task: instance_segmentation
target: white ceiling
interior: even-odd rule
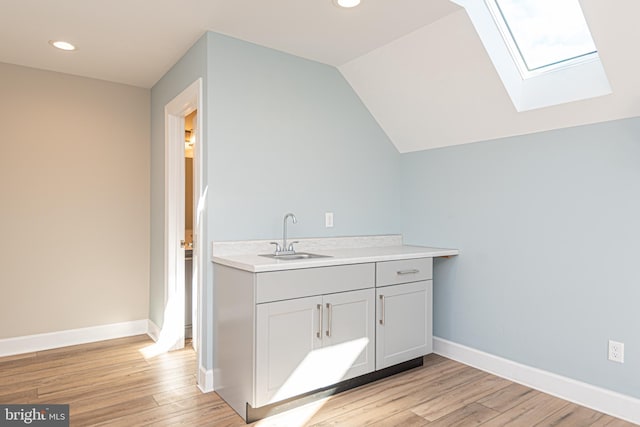
[[[609,95],[523,112],[516,111],[481,41],[465,11],[461,10],[342,65],[339,69],[401,153],[506,137],[631,117],[640,116],[640,85],[637,80],[640,73],[640,56],[631,53],[636,51],[635,41],[640,40],[640,26],[634,22],[640,14],[640,3],[636,0],[617,0],[613,8],[610,3],[599,0],[580,0],[613,92]],[[415,52],[429,52],[421,55]]]
[[[421,27],[429,24],[460,8],[447,0],[364,0],[358,8],[342,9],[333,5],[332,0],[128,0],[0,0],[0,62],[8,63],[61,72],[149,88],[170,68],[205,31],[210,30],[335,66],[340,65]],[[62,39],[76,44],[80,49],[73,53],[57,51],[48,45],[49,39]]]
[[[416,151],[629,117],[640,116],[640,88],[637,77],[640,73],[640,56],[635,55],[635,41],[640,40],[640,26],[635,22],[640,13],[640,2],[636,0],[616,0],[615,5],[599,0],[580,0],[613,91],[611,95],[520,113],[516,111],[465,11],[449,0],[363,0],[361,5],[353,9],[340,9],[327,0],[0,0],[0,61],[149,88],[153,86],[204,32],[210,30],[338,67],[400,152]],[[78,44],[79,50],[73,53],[57,51],[48,45],[49,39],[62,39]]]

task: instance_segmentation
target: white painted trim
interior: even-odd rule
[[[203,108],[203,79],[200,77],[165,106],[165,246],[164,271],[165,311],[171,296],[178,301],[175,308],[181,314],[174,316],[180,324],[170,325],[165,321],[162,327],[169,327],[181,334],[173,349],[184,347],[184,280],[181,286],[176,286],[176,278],[185,276],[179,262],[175,262],[179,254],[178,245],[180,238],[184,239],[184,216],[181,224],[177,220],[178,210],[184,206],[184,201],[176,200],[176,184],[180,178],[184,178],[183,147],[181,155],[175,142],[184,140],[184,117],[197,109],[196,142],[193,159],[194,165],[194,198],[197,202],[197,215],[194,230],[193,266],[196,270],[195,278],[196,282],[195,303],[192,307],[197,309],[196,317],[192,319],[193,335],[193,346],[196,351],[199,368],[204,366],[204,354],[201,350],[204,344],[202,321],[206,304],[203,297],[204,289],[204,272],[207,267],[207,257],[203,255],[205,251],[204,240],[206,213],[206,200],[207,188],[204,184],[204,170],[203,165],[205,140],[203,131],[206,113]],[[200,371],[197,375],[199,387],[207,387],[200,384]],[[182,266],[184,266],[184,250],[182,250]]]
[[[196,142],[194,152],[193,169],[194,197],[195,205],[194,209],[195,215],[194,222],[193,263],[196,279],[193,291],[192,298],[196,297],[192,302],[192,344],[197,354],[198,365],[202,366],[204,362],[204,352],[200,350],[204,344],[203,318],[207,306],[203,296],[205,271],[208,266],[207,248],[205,236],[206,208],[206,202],[208,189],[204,177],[204,146],[206,142],[204,128],[206,112],[203,107],[203,80],[200,78],[191,85],[196,96],[196,107],[197,111],[196,122]]]
[[[160,334],[160,328],[156,323],[149,319],[148,322],[147,335],[155,342],[157,342],[159,338]]]
[[[171,332],[165,334],[172,344],[169,350],[174,350],[184,348],[184,342],[185,276],[185,248],[180,246],[180,242],[185,240],[184,214],[185,186],[184,136],[184,123],[185,107],[180,95],[165,106],[165,214],[164,253],[165,313],[164,317],[163,328],[168,328]]]
[[[197,386],[204,393],[206,393],[214,391],[213,380],[213,370],[206,370],[203,366],[199,366]]]
[[[97,326],[24,336],[9,338],[0,340],[0,357],[26,353],[82,344],[112,339],[145,334],[148,332],[148,319]]]
[[[613,416],[633,423],[640,424],[640,400],[626,395],[578,381],[546,371],[528,366],[434,336],[433,345],[435,353],[532,388],[563,399]]]

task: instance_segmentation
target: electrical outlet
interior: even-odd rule
[[[624,343],[609,340],[608,353],[608,360],[620,363],[624,363]]]
[[[326,228],[330,228],[334,226],[334,221],[333,212],[326,212],[325,215],[325,226]]]

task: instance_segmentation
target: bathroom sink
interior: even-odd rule
[[[292,254],[284,254],[280,255],[272,254],[261,254],[260,256],[276,259],[283,260],[300,260],[304,259],[323,258],[328,258],[332,256],[301,252]]]

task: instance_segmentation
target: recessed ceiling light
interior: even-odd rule
[[[74,45],[70,43],[65,41],[61,41],[49,40],[49,44],[53,45],[52,46],[62,50],[69,51],[73,51],[77,49]]]
[[[333,0],[335,5],[345,8],[351,8],[356,6],[360,4],[360,0]]]

